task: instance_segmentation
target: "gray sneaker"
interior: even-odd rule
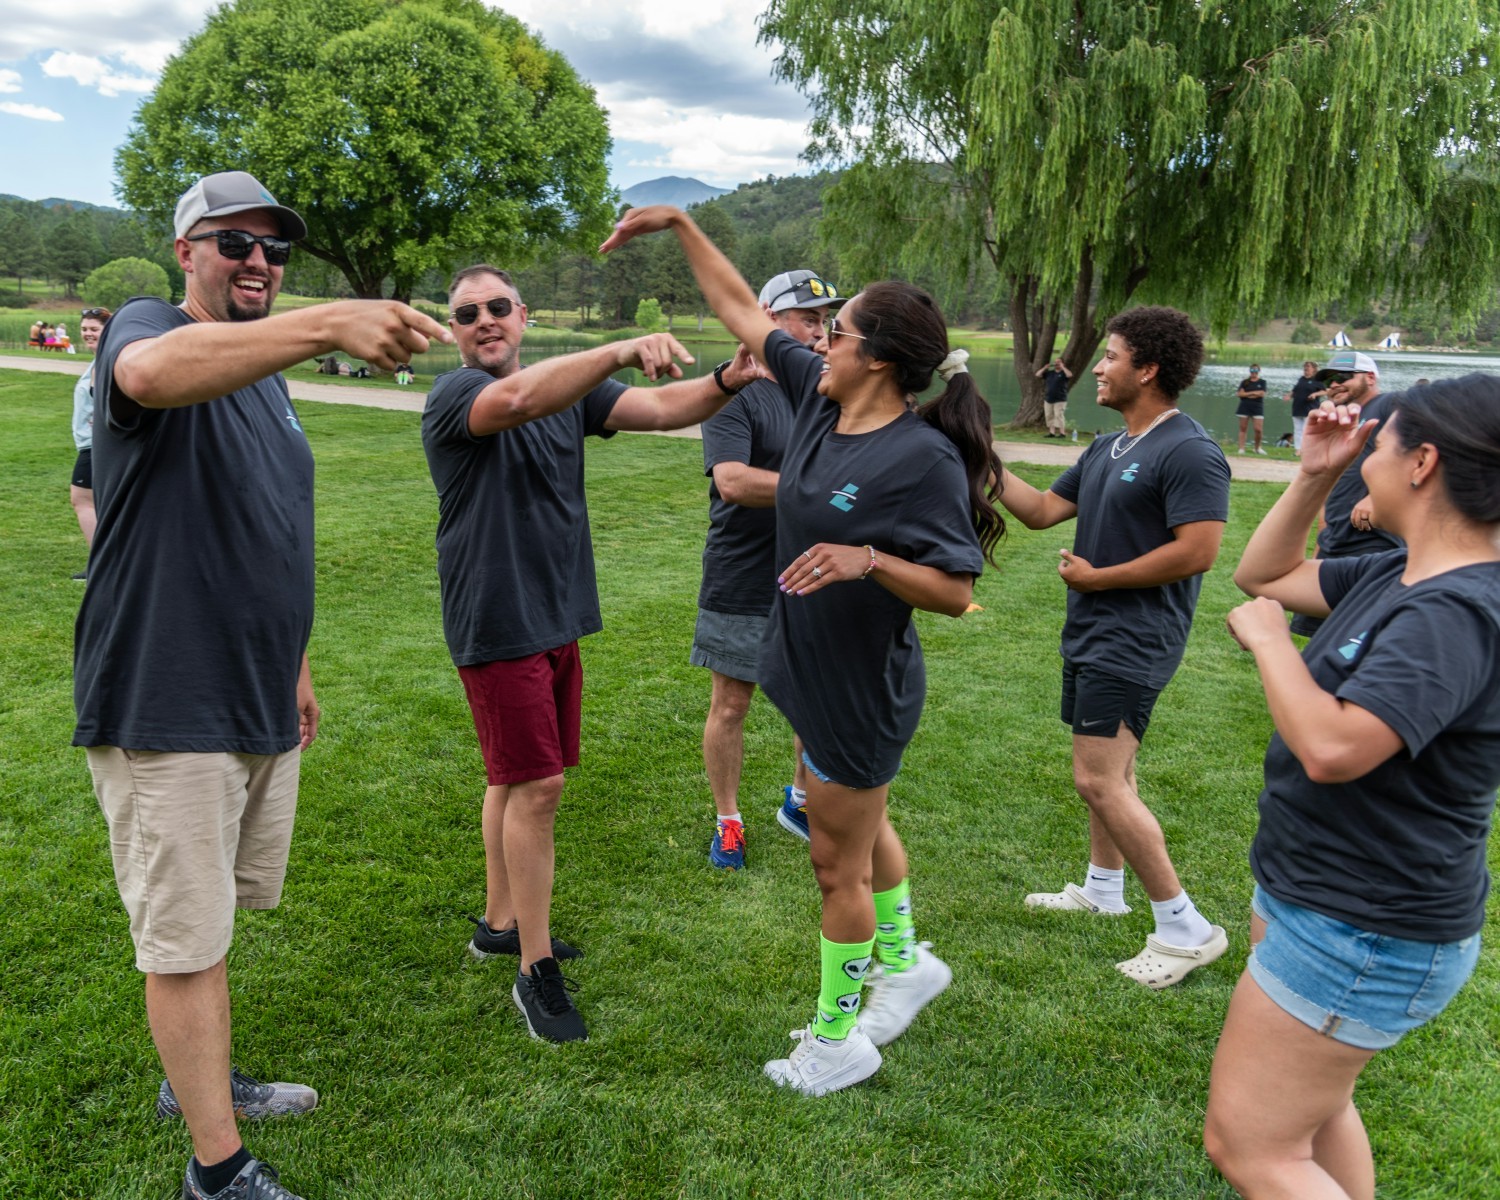
[[[318,1104],[318,1093],[313,1088],[298,1084],[278,1082],[262,1084],[233,1067],[231,1073],[231,1089],[234,1111],[237,1118],[254,1120],[272,1116],[300,1114],[312,1111]],[[159,1119],[181,1118],[181,1109],[168,1081],[163,1080],[158,1093],[156,1112]]]
[[[278,1173],[273,1167],[252,1158],[228,1186],[219,1192],[211,1193],[204,1191],[198,1177],[195,1160],[189,1160],[181,1193],[182,1200],[302,1200],[279,1183]]]

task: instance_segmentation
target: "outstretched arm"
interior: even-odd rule
[[[755,294],[728,259],[685,213],[671,206],[660,205],[629,209],[617,224],[614,233],[600,247],[601,253],[607,253],[637,237],[670,229],[676,235],[703,294],[711,309],[757,360],[764,361],[764,344],[777,326],[761,309]]]
[[[654,431],[679,429],[698,424],[717,413],[731,397],[720,388],[711,373],[697,379],[686,380],[656,388],[631,387],[620,396],[605,424],[607,429],[623,431]],[[761,375],[742,344],[731,363],[723,372],[724,384],[736,392]]]
[[[1016,476],[1006,468],[1002,468],[1003,486],[996,500],[1028,528],[1035,530],[1048,528],[1076,516],[1078,506],[1050,490],[1040,490]]]

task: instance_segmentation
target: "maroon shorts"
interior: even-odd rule
[[[517,659],[458,667],[476,728],[490,786],[505,785],[552,777],[579,763],[582,673],[577,641],[564,646]]]

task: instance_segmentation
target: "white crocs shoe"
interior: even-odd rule
[[[946,989],[952,980],[952,971],[945,963],[930,952],[931,942],[922,942],[915,947],[916,962],[901,973],[890,973],[878,966],[868,978],[869,994],[859,1013],[858,1025],[876,1047],[885,1046],[897,1039],[910,1025],[923,1008]]]
[[[786,1059],[773,1060],[765,1064],[764,1072],[777,1086],[790,1087],[808,1096],[819,1096],[851,1086],[872,1076],[881,1065],[881,1055],[867,1035],[856,1026],[844,1040],[836,1041],[816,1035],[811,1028],[793,1031],[789,1035],[799,1043]]]
[[[1129,914],[1132,910],[1128,905],[1115,909],[1103,907],[1090,900],[1082,888],[1072,883],[1066,883],[1062,892],[1050,893],[1033,893],[1025,896],[1024,903],[1027,908],[1039,908],[1057,911],[1078,911],[1104,916],[1121,916]]]
[[[1147,936],[1146,948],[1137,956],[1116,964],[1116,969],[1128,977],[1153,990],[1162,990],[1179,982],[1191,972],[1215,961],[1227,951],[1228,943],[1225,929],[1214,924],[1209,940],[1199,947],[1177,947],[1161,941],[1153,934]]]

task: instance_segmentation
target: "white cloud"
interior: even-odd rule
[[[17,5],[13,18],[0,25],[0,62],[14,62],[60,50],[107,59],[116,58],[147,71],[157,69],[128,57],[138,49],[166,41],[173,47],[202,28],[208,14],[218,6],[218,0],[110,0],[106,5],[84,0],[51,0],[46,4],[28,6],[23,15]]]
[[[0,93],[16,93],[22,90],[22,77],[18,72],[6,69],[0,69]]]
[[[0,103],[0,112],[35,120],[60,122],[65,119],[62,115],[50,109],[41,106],[6,101]]]
[[[144,93],[153,90],[155,83],[152,77],[119,74],[97,57],[87,55],[57,51],[41,63],[41,70],[50,77],[72,79],[81,86],[94,88],[102,95],[108,97],[118,96],[122,92]]]

